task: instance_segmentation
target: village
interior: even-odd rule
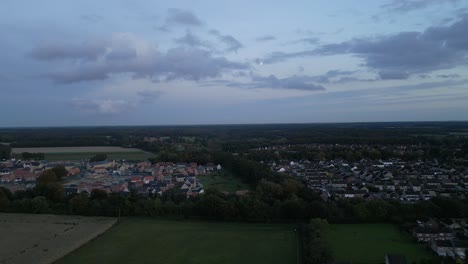
[[[106,160],[97,162],[58,162],[36,161],[7,160],[0,162],[0,185],[9,189],[13,192],[20,190],[33,189],[36,185],[37,179],[43,171],[59,166],[64,166],[68,172],[68,176],[63,179],[64,190],[66,195],[72,195],[86,192],[89,194],[94,189],[98,189],[110,193],[128,193],[133,190],[142,195],[147,196],[152,196],[161,195],[166,191],[170,189],[174,189],[188,197],[192,197],[204,193],[204,188],[203,183],[197,179],[197,175],[204,175],[214,171],[218,171],[222,170],[221,164],[216,165],[212,163],[208,163],[204,165],[200,165],[196,163],[185,163],[161,162],[154,164],[148,161],[133,162],[127,161],[110,161]]]
[[[275,171],[288,174],[303,180],[309,188],[320,191],[324,200],[332,198],[353,198],[398,200],[404,202],[414,202],[431,199],[438,196],[465,199],[468,192],[468,169],[463,167],[446,168],[436,161],[426,162],[421,161],[415,162],[407,162],[395,159],[374,161],[364,159],[357,162],[351,162],[341,160],[313,161],[305,160],[272,162],[268,164]]]

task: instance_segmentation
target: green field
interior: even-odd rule
[[[102,152],[68,152],[66,153],[45,153],[45,159],[49,161],[66,160],[75,161],[86,160],[90,158],[99,153],[104,153]],[[138,152],[103,152],[107,154],[108,160],[145,160],[151,157],[155,157],[155,155],[153,154],[142,151]]]
[[[243,183],[240,178],[225,170],[220,171],[215,171],[206,175],[200,175],[196,177],[203,183],[205,189],[211,187],[216,188],[221,191],[234,192],[238,190],[249,190],[251,189],[250,185]]]
[[[408,263],[415,261],[419,262],[420,259],[429,259],[437,257],[434,253],[413,241],[409,235],[401,232],[395,226],[388,224],[338,224],[330,226],[329,241],[332,247],[335,259],[338,261],[349,261],[355,264],[366,264],[383,263],[385,254],[401,254],[406,256]]]
[[[141,219],[127,218],[96,239],[57,262],[62,264],[85,263],[149,263],[182,264],[198,263],[202,264],[236,264],[240,263],[247,264],[258,264],[262,263],[275,264],[297,263],[297,240],[292,226],[284,225],[250,224],[169,221],[147,219]]]

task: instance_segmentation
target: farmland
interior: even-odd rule
[[[383,262],[385,254],[400,254],[405,255],[409,263],[418,262],[422,259],[430,259],[435,256],[431,251],[411,240],[408,234],[400,232],[395,226],[387,224],[337,224],[331,226],[328,240],[332,248],[336,260],[345,262],[349,261],[353,263],[360,263],[364,264],[379,263]]]
[[[297,263],[297,240],[292,226],[282,225],[253,224],[219,223],[172,221],[167,221],[148,219],[136,219],[125,219],[103,235],[57,262],[62,264],[85,263],[164,263],[168,264],[191,263],[202,263],[206,264],[215,263],[269,263],[274,264]]]
[[[65,216],[45,215],[11,214],[0,213],[0,234],[2,234],[2,239],[0,239],[0,263],[50,263],[60,258],[94,238],[105,231],[115,223],[115,218],[93,217]]]
[[[206,175],[200,175],[196,177],[203,183],[205,188],[211,188],[209,187],[215,188],[221,191],[232,192],[239,190],[248,190],[252,188],[249,185],[242,182],[240,178],[234,175],[230,172],[226,170],[220,171],[215,171]]]
[[[107,154],[109,160],[120,160],[124,159],[129,160],[145,160],[156,155],[134,148],[127,148],[111,146],[102,146],[100,147],[51,147],[29,148],[13,148],[12,153],[16,154],[20,154],[24,152],[35,153],[45,153],[45,159],[50,161],[65,160],[85,160],[90,158],[99,153],[103,153]]]

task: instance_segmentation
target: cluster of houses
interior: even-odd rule
[[[395,159],[382,161],[383,160],[374,161],[365,159],[352,163],[342,159],[326,161],[311,161],[307,160],[270,162],[269,164],[272,170],[282,173],[286,173],[301,179],[309,188],[321,191],[323,199],[338,198],[391,199],[406,202],[416,202],[422,200],[428,200],[434,197],[439,196],[466,199],[468,194],[468,168],[461,166],[448,168],[436,161],[420,161],[414,162]]]
[[[412,230],[413,235],[419,242],[428,244],[434,252],[441,256],[448,256],[457,259],[465,259],[468,251],[468,219],[436,219],[430,218],[428,219],[418,221],[417,226]]]
[[[161,195],[166,191],[170,189],[174,189],[188,197],[195,196],[204,192],[203,183],[197,179],[197,175],[203,175],[213,171],[222,169],[221,165],[216,165],[212,163],[201,165],[193,162],[189,163],[160,162],[155,164],[147,161],[139,162],[111,161],[106,160],[98,162],[71,162],[23,161],[8,160],[0,163],[0,185],[15,191],[34,187],[38,176],[45,170],[61,165],[65,167],[69,173],[64,182],[65,193],[69,195],[85,192],[91,193],[92,189],[99,189],[108,193],[127,193],[133,190],[143,195]]]

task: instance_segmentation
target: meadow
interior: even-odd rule
[[[219,263],[228,264],[233,263],[256,264],[260,263],[277,264],[297,263],[297,240],[293,226],[285,225],[253,224],[202,222],[172,221],[135,218],[125,218],[118,224],[96,239],[57,262],[61,264],[88,263],[145,263],[188,264],[195,263],[212,264]]]
[[[83,245],[100,234],[104,232],[116,222],[116,218],[48,215],[18,214],[14,214],[0,213],[0,233],[2,237],[0,240],[0,263],[51,263]]]
[[[87,147],[51,147],[29,148],[13,148],[11,153],[20,154],[24,152],[35,153],[44,153],[46,160],[51,161],[66,160],[71,161],[75,161],[86,160],[92,157],[97,154],[101,153],[105,153],[108,157],[109,160],[145,160],[151,157],[155,157],[155,154],[150,153],[134,148],[127,148],[111,146],[89,146]]]
[[[335,259],[340,262],[349,262],[359,264],[383,263],[386,254],[400,254],[406,256],[408,263],[418,262],[422,259],[431,259],[437,256],[422,245],[418,244],[406,233],[402,233],[397,227],[389,224],[335,224],[330,226],[330,230],[328,236],[328,240],[332,248]]]
[[[227,170],[223,170],[219,171],[215,171],[205,175],[198,175],[197,177],[203,184],[205,189],[212,187],[218,189],[219,191],[234,192],[238,190],[250,190],[251,188],[249,184],[243,183],[241,179]]]

